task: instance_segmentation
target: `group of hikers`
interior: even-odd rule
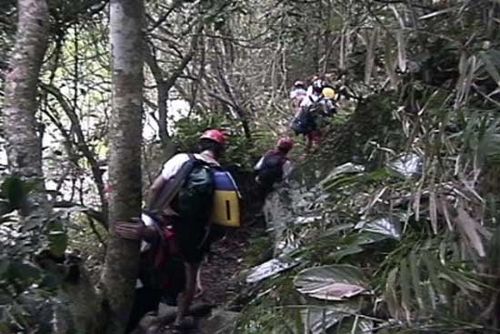
[[[239,226],[239,194],[237,186],[229,173],[222,170],[219,161],[225,151],[228,139],[224,131],[210,128],[199,137],[197,154],[178,153],[164,163],[160,174],[154,181],[147,196],[146,206],[140,218],[129,221],[119,221],[114,223],[114,233],[121,238],[141,241],[141,260],[133,305],[126,331],[127,334],[134,330],[144,315],[152,311],[157,311],[161,301],[178,307],[172,331],[181,333],[187,328],[193,325],[191,318],[187,317],[189,308],[197,292],[201,292],[201,287],[199,274],[200,265],[213,242],[221,238],[228,226]],[[319,116],[332,116],[335,112],[335,91],[320,78],[316,78],[308,88],[302,81],[295,82],[291,92],[292,105],[297,111],[291,127],[296,133],[306,135],[310,144],[316,143],[321,135],[317,120]],[[263,199],[273,190],[275,185],[289,176],[292,169],[292,164],[288,156],[294,145],[294,140],[286,135],[277,140],[276,146],[264,154],[254,167],[256,186]]]
[[[324,120],[331,117],[337,113],[337,102],[339,95],[331,84],[327,82],[324,77],[316,76],[312,78],[309,86],[303,81],[296,81],[293,86],[290,95],[295,114],[290,127],[296,135],[300,134],[306,136],[306,152],[319,145],[322,135],[321,129],[323,126]]]

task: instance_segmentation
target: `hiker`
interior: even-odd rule
[[[312,147],[318,146],[322,137],[321,128],[323,127],[322,122],[326,117],[331,117],[337,112],[335,101],[338,95],[336,93],[331,87],[327,86],[321,89],[321,93],[317,95],[316,90],[313,90],[313,95],[309,96],[302,101],[300,109],[296,113],[291,123],[291,128],[296,135],[303,134],[306,138],[306,152],[310,151]],[[319,79],[315,81],[318,88],[325,83],[319,81]]]
[[[253,168],[257,175],[255,179],[261,196],[264,200],[270,192],[274,189],[274,185],[277,183],[287,179],[291,172],[292,168],[292,164],[287,155],[294,145],[294,143],[292,139],[288,137],[281,137],[277,143],[275,149],[269,151],[264,154]]]
[[[307,106],[316,102],[320,99],[322,90],[326,84],[326,83],[322,78],[318,76],[314,76],[309,87],[308,87],[306,92],[307,94],[307,98],[302,101],[301,106]]]
[[[307,95],[306,84],[302,81],[296,81],[293,86],[290,92],[290,100],[291,98],[293,108],[295,109],[299,108],[302,101]]]
[[[189,325],[185,317],[195,295],[198,270],[204,256],[218,231],[210,222],[214,200],[214,191],[212,167],[219,167],[218,161],[224,152],[226,141],[225,134],[218,130],[212,129],[203,133],[199,141],[199,153],[194,155],[182,153],[176,155],[165,163],[160,175],[156,178],[151,187],[148,199],[148,210],[143,214],[140,222],[115,222],[115,233],[123,238],[143,241],[140,270],[134,303],[127,328],[127,333],[133,330],[146,313],[157,310],[162,297],[166,292],[170,292],[169,299],[177,299],[177,313],[174,325],[179,330]],[[176,187],[175,182],[183,186],[174,194],[168,191],[169,187]],[[172,196],[172,200],[163,198],[165,193],[170,193],[166,197]],[[189,170],[184,167],[186,163],[191,163]],[[181,173],[184,179],[178,180]],[[152,210],[160,206],[161,210]]]
[[[319,111],[322,115],[327,116],[332,116],[337,113],[336,102],[338,98],[338,95],[334,89],[329,86],[325,86],[322,90],[321,97],[317,102],[320,106],[321,107]]]
[[[324,101],[325,95],[325,89],[332,93],[336,95],[335,90],[332,85],[322,78],[322,77],[316,76],[312,80],[311,84],[307,89],[307,98],[302,100],[301,107],[307,107],[314,104],[318,102]]]

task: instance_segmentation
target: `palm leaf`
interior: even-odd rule
[[[366,283],[360,270],[354,266],[344,265],[331,265],[306,269],[300,272],[294,279],[294,284],[297,290],[301,293],[318,299],[338,301],[344,300],[368,291]]]

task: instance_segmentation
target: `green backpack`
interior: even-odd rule
[[[189,154],[189,160],[185,162],[175,176],[168,181],[160,192],[160,194],[147,210],[149,212],[159,214],[167,204],[172,203],[172,208],[179,213],[181,217],[189,221],[200,220],[205,221],[209,219],[213,207],[214,187],[214,179],[211,166],[207,163],[195,158],[193,154]]]
[[[184,221],[204,223],[208,222],[212,214],[214,195],[214,179],[212,169],[209,165],[201,161],[195,159],[191,171],[187,176],[182,186],[179,190],[177,200],[177,211]]]

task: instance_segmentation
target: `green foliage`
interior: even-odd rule
[[[323,207],[321,225],[317,223],[288,227],[301,236],[301,246],[291,255],[301,261],[303,267],[312,267],[298,274],[294,280],[301,280],[300,291],[306,283],[310,285],[306,292],[320,298],[325,291],[338,294],[343,289],[348,292],[357,287],[358,282],[335,286],[354,275],[341,275],[333,279],[332,272],[314,266],[318,264],[354,264],[363,270],[365,276],[370,278],[368,286],[370,293],[363,296],[365,306],[348,312],[337,309],[339,303],[313,301],[307,298],[291,303],[284,297],[294,292],[281,289],[268,293],[273,298],[264,298],[266,307],[260,306],[259,311],[252,308],[245,311],[251,320],[244,318],[242,328],[248,333],[255,333],[262,329],[280,331],[285,320],[289,324],[303,321],[285,310],[300,309],[310,313],[321,305],[326,311],[322,311],[323,316],[307,325],[313,333],[324,333],[319,328],[330,329],[332,333],[351,333],[344,328],[353,328],[355,320],[374,321],[388,333],[397,333],[407,330],[426,328],[444,332],[451,332],[458,328],[475,328],[480,331],[487,327],[477,319],[484,305],[483,300],[495,290],[471,260],[476,257],[475,252],[470,252],[461,245],[467,238],[456,230],[441,229],[438,235],[432,233],[429,209],[421,208],[420,219],[416,219],[410,202],[397,195],[405,193],[411,185],[393,174],[376,172],[359,172],[352,175],[340,174],[322,183],[329,195],[325,200],[318,199],[308,205],[311,209],[316,206]],[[263,291],[271,285],[277,286],[281,280],[295,276],[294,272],[270,280],[258,291]],[[394,219],[387,219],[375,230],[374,217],[392,214]],[[391,196],[385,196],[378,190],[390,187]],[[299,327],[285,330],[291,333],[301,333]],[[396,227],[400,224],[405,224],[404,232]],[[308,215],[307,209],[298,214]],[[313,277],[305,277],[310,271]],[[444,217],[439,222],[445,225]]]
[[[266,134],[257,132],[253,133],[254,137],[250,141],[245,135],[238,124],[222,115],[214,113],[203,116],[193,116],[182,118],[175,122],[175,127],[176,131],[174,140],[181,151],[193,151],[197,149],[197,144],[200,136],[205,130],[214,128],[223,130],[228,136],[228,144],[227,149],[222,159],[222,165],[235,165],[248,169],[252,167],[255,159],[265,150],[270,149],[269,143],[272,139]]]
[[[320,216],[312,222],[299,224],[287,223],[282,235],[293,233],[301,243],[290,255],[301,263],[306,272],[315,272],[308,289],[298,286],[305,295],[292,304],[280,297],[291,292],[278,292],[266,301],[268,309],[276,308],[285,309],[300,308],[312,314],[319,305],[309,298],[308,294],[318,297],[326,289],[340,293],[331,272],[319,270],[334,265],[354,265],[369,279],[368,288],[371,293],[360,296],[363,306],[347,314],[335,309],[339,302],[324,301],[320,304],[323,309],[313,322],[305,324],[312,333],[343,333],[346,325],[351,330],[346,332],[356,332],[355,319],[368,320],[385,333],[410,333],[422,330],[444,333],[453,333],[459,330],[481,333],[497,332],[497,328],[490,325],[497,316],[492,307],[497,301],[497,256],[486,257],[498,248],[497,210],[499,182],[496,157],[498,153],[498,115],[473,99],[456,111],[450,104],[456,94],[427,84],[405,86],[400,108],[393,96],[375,95],[358,108],[351,118],[314,158],[304,163],[296,174],[299,180],[315,180],[313,189],[290,190],[297,195],[288,209],[300,217]],[[248,310],[254,322],[243,320],[248,333],[261,324],[279,331],[286,313],[264,314],[262,323],[258,320],[256,310]],[[354,165],[332,168],[356,154],[364,169]],[[366,118],[371,105],[385,114]],[[270,282],[295,276],[296,271],[274,278]],[[421,110],[415,113],[409,106],[416,102]],[[288,316],[288,323],[294,323],[293,316]],[[290,333],[299,333],[299,329],[289,329]],[[347,320],[345,324],[339,324],[339,319]],[[346,290],[354,286],[340,286]]]
[[[273,239],[267,234],[257,236],[252,236],[252,247],[245,253],[245,257],[244,261],[247,266],[254,266],[266,261],[269,260],[272,255],[273,243]]]
[[[17,332],[21,331],[46,332],[50,331],[53,314],[53,307],[59,302],[56,298],[58,288],[61,282],[63,273],[55,267],[54,259],[64,259],[64,255],[68,242],[61,214],[55,214],[47,220],[32,216],[21,219],[16,213],[29,198],[30,191],[33,187],[16,177],[5,177],[1,185],[0,202],[2,206],[0,233],[0,243],[2,250],[0,257],[0,329],[4,332]]]

